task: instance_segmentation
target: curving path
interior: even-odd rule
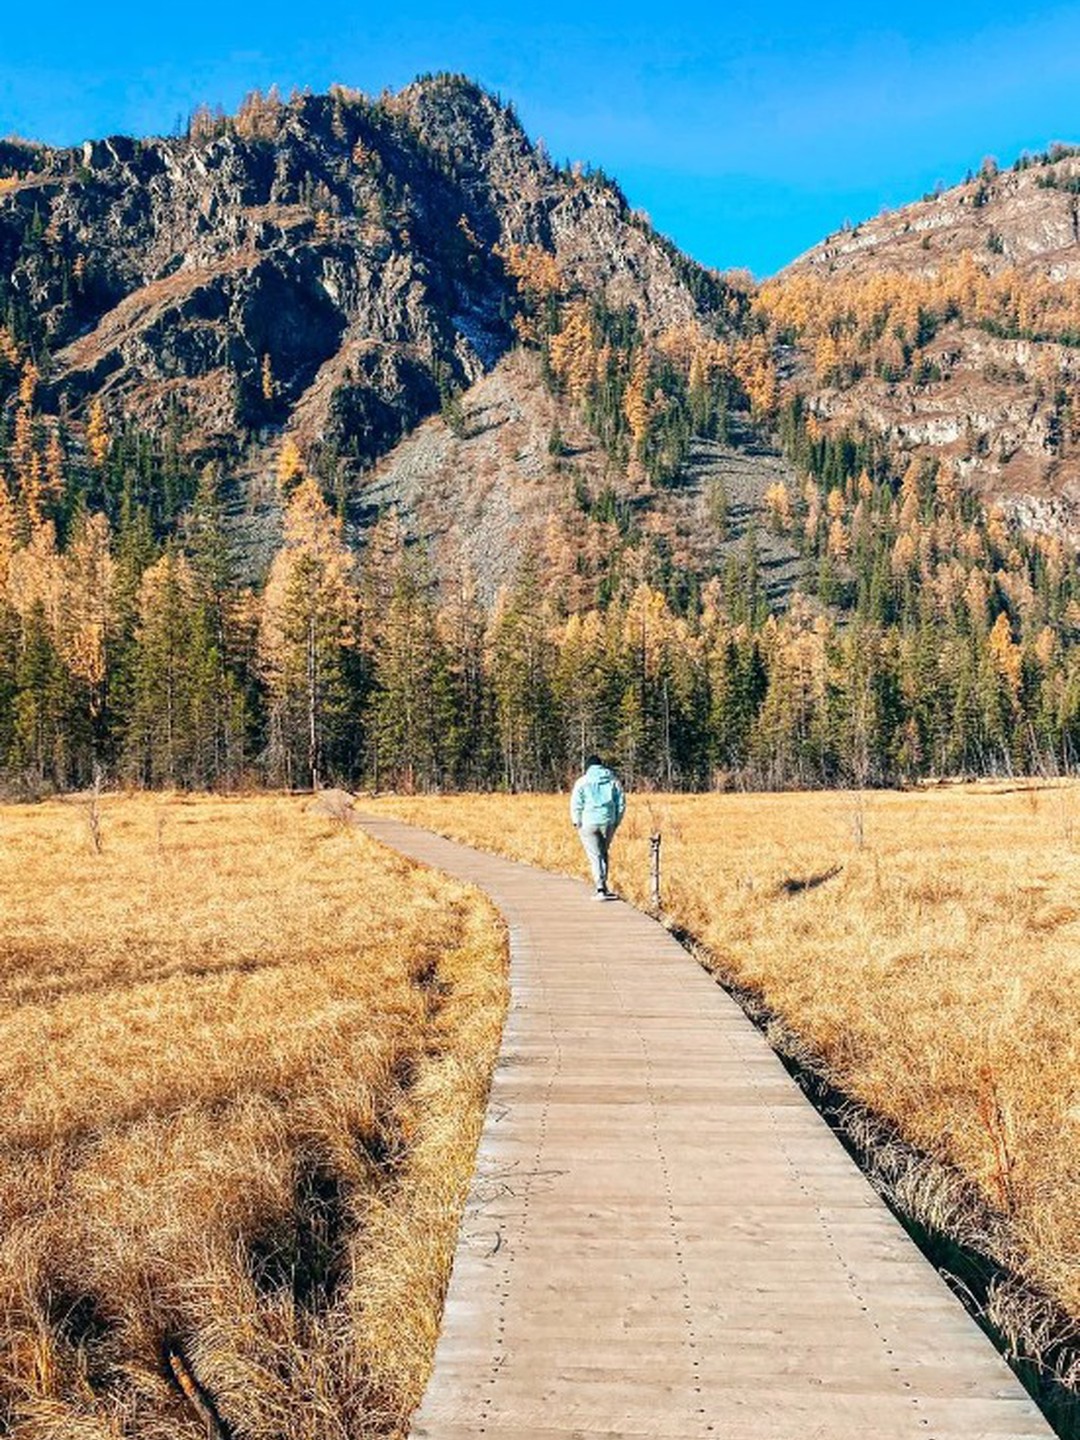
[[[392,847],[480,886],[494,898],[510,926],[512,1002],[456,1255],[433,1376],[411,1431],[416,1440],[569,1440],[573,1437],[726,1437],[730,1440],[965,1440],[1048,1437],[1053,1433],[991,1345],[907,1237],[742,1012],[659,925],[625,905],[597,905],[584,885],[458,845],[391,820],[360,818],[365,830]]]

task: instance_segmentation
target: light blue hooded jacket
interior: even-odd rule
[[[619,825],[625,810],[625,796],[614,773],[605,765],[591,765],[575,783],[570,797],[570,817],[575,826],[583,825],[601,827]]]

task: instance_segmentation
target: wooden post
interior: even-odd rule
[[[650,837],[650,857],[651,905],[654,910],[659,911],[661,907],[661,842],[662,838],[660,833],[653,833]]]

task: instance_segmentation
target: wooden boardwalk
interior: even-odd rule
[[[411,1433],[419,1440],[568,1440],[572,1437],[726,1437],[730,1440],[965,1440],[1048,1437],[1052,1431],[991,1345],[898,1225],[742,1012],[657,924],[623,904],[597,904],[584,885],[462,847],[392,821],[363,819],[368,832],[408,855],[478,884],[494,898],[511,928],[512,1003],[459,1242],[433,1376]]]

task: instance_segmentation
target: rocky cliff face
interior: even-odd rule
[[[582,426],[581,408],[544,390],[535,365],[513,354],[520,297],[509,256],[524,245],[553,258],[563,302],[584,295],[657,337],[731,342],[745,312],[725,306],[723,286],[654,233],[604,175],[559,170],[525,134],[511,109],[461,77],[433,77],[377,99],[339,88],[327,96],[251,97],[236,116],[197,113],[186,137],[142,140],[114,136],[65,151],[17,141],[0,141],[0,405],[14,433],[22,361],[32,355],[40,373],[33,401],[35,419],[63,418],[76,461],[93,400],[100,400],[114,432],[122,418],[172,440],[190,469],[218,460],[243,570],[257,581],[281,535],[278,458],[287,437],[347,509],[357,540],[383,509],[397,509],[409,534],[434,542],[454,531],[446,563],[478,546],[491,576],[509,575],[524,546],[550,549],[553,514],[570,547],[608,543],[579,517],[619,511],[622,540],[649,531],[667,559],[703,576],[726,559],[715,547],[717,495],[742,505],[774,481],[775,454],[696,458],[667,492],[646,495]],[[771,313],[781,373],[826,427],[876,431],[899,454],[943,458],[993,500],[1005,498],[1024,522],[1080,535],[1080,155],[1060,150],[1004,175],[989,169],[958,188],[829,238],[779,278],[788,314]],[[438,410],[460,392],[464,433],[439,425]],[[558,464],[546,436],[576,437]],[[720,363],[745,378],[730,344]]]
[[[801,258],[779,280],[780,286],[805,285],[830,312],[832,348],[821,349],[823,331],[811,324],[800,331],[793,376],[820,418],[837,427],[870,427],[900,452],[948,460],[958,476],[974,483],[988,500],[1003,503],[1025,521],[1080,537],[1080,154],[1061,145],[1001,173],[991,163],[963,184],[830,237]],[[857,319],[842,312],[849,300],[862,312]],[[870,334],[878,310],[878,333]]]
[[[376,100],[343,90],[289,101],[254,98],[233,118],[197,114],[186,139],[109,138],[69,151],[7,143],[0,156],[0,305],[40,358],[39,407],[80,419],[91,396],[148,427],[173,424],[193,460],[225,456],[256,490],[284,430],[345,468],[347,485],[440,405],[440,397],[471,385],[511,347],[515,288],[499,256],[507,245],[536,244],[552,251],[570,285],[634,306],[658,325],[676,324],[699,313],[688,279],[695,269],[631,216],[619,191],[604,178],[559,172],[527,138],[511,110],[465,80],[443,76]]]

